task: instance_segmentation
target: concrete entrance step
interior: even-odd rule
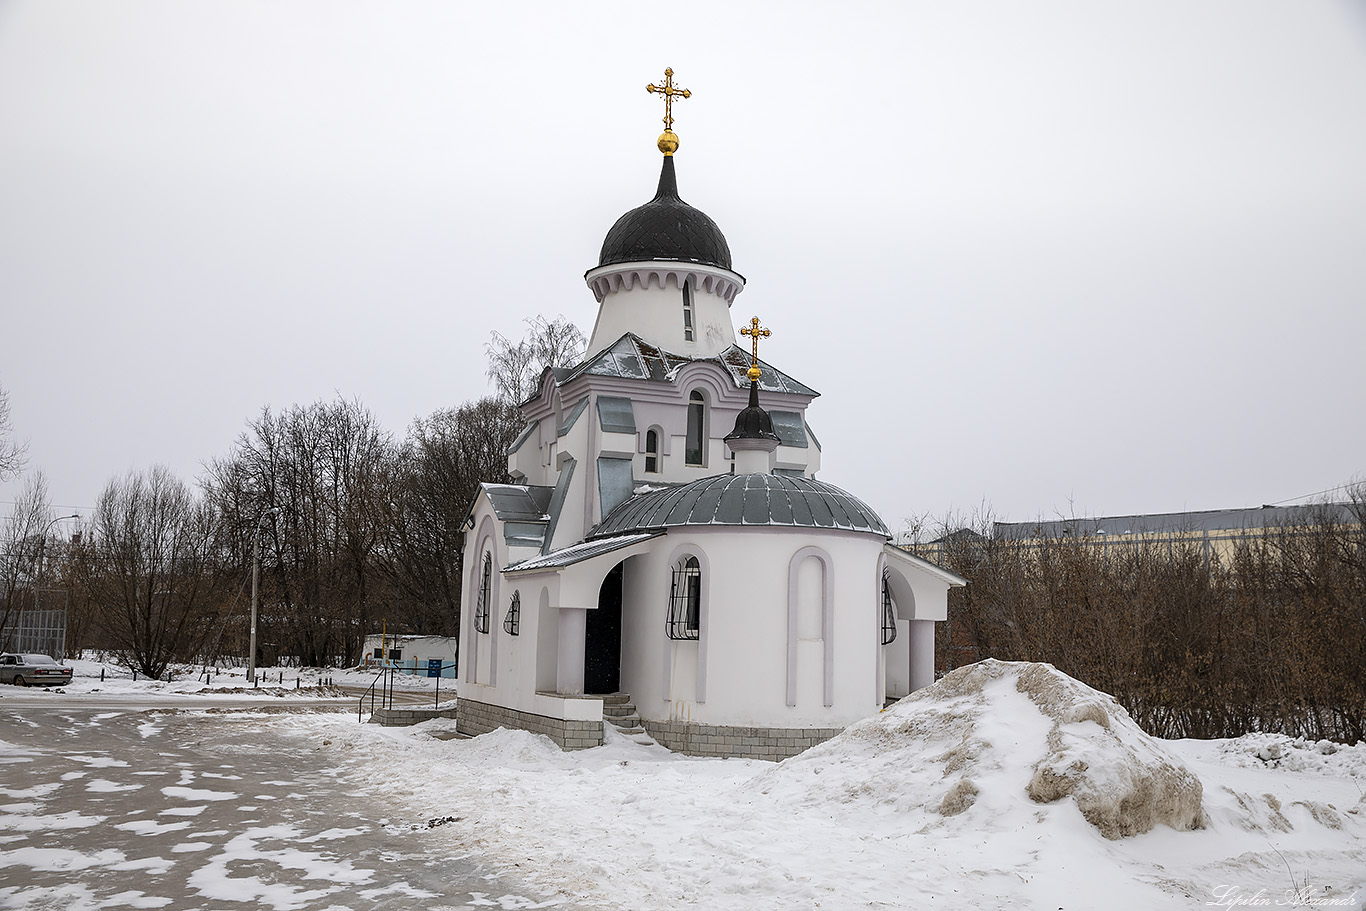
[[[603,694],[603,713],[604,721],[611,724],[624,734],[631,735],[645,733],[635,706],[630,700],[629,694],[621,693]]]

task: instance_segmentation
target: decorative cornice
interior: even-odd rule
[[[608,294],[637,287],[648,288],[652,283],[662,288],[671,276],[680,288],[685,280],[694,288],[721,297],[729,306],[745,285],[745,277],[729,270],[697,263],[653,260],[640,262],[610,264],[589,270],[583,277],[600,305]]]

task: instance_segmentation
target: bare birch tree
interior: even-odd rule
[[[18,442],[14,436],[9,400],[9,393],[4,387],[0,387],[0,481],[8,480],[17,476],[23,469],[26,463],[26,445]]]
[[[15,612],[34,604],[33,590],[36,584],[38,562],[43,552],[41,536],[52,516],[45,477],[40,471],[28,479],[0,533],[0,592],[0,629],[7,628]],[[0,642],[0,649],[8,647],[8,643]]]
[[[581,331],[561,314],[552,319],[540,315],[525,320],[529,332],[520,340],[515,342],[495,331],[485,347],[489,362],[487,374],[501,399],[513,405],[521,404],[536,392],[537,382],[545,369],[573,366],[582,358],[586,341]]]

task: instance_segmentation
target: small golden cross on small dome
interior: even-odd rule
[[[771,329],[760,327],[760,319],[756,316],[751,319],[749,326],[740,329],[741,335],[750,336],[752,340],[752,364],[746,374],[752,383],[757,381],[763,373],[758,365],[758,351],[759,339],[762,337],[766,338],[772,335]]]
[[[673,84],[673,72],[672,68],[666,68],[665,73],[666,80],[664,86],[647,85],[647,92],[663,94],[665,103],[665,114],[664,118],[665,132],[660,136],[657,144],[661,152],[666,156],[671,156],[678,147],[678,137],[672,132],[672,125],[673,121],[671,108],[674,97],[689,98],[691,94],[690,90],[677,88]]]

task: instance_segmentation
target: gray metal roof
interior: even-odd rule
[[[540,423],[536,421],[529,421],[507,450],[507,454],[511,455],[517,452],[530,436]]]
[[[1340,504],[1313,505],[1251,508],[1069,519],[1013,523],[997,522],[993,524],[993,536],[1008,539],[1026,539],[1042,537],[1101,535],[1134,535],[1278,528],[1312,521],[1323,516],[1330,516],[1336,522],[1356,523],[1356,518],[1348,506]]]
[[[547,514],[553,488],[546,486],[537,486],[484,483],[480,487],[488,497],[497,517],[503,522],[546,522],[549,518]]]
[[[704,525],[741,526],[784,526],[840,529],[889,536],[889,531],[877,514],[859,499],[832,485],[811,479],[764,474],[717,475],[679,486],[638,495],[617,506],[589,533],[590,540],[648,529]]]
[[[663,534],[663,531],[651,531],[583,542],[543,555],[537,556],[505,568],[504,573],[561,568],[598,556],[618,550]]]
[[[598,396],[597,401],[597,408],[601,430],[608,432],[635,433],[636,429],[632,403],[629,398],[612,396]]]
[[[562,421],[557,430],[557,436],[562,437],[570,431],[587,406],[589,400],[588,396],[584,396],[567,411],[564,415]]]
[[[707,358],[693,358],[668,352],[650,344],[632,333],[626,333],[612,345],[579,365],[563,378],[557,370],[554,375],[558,386],[583,374],[662,382],[671,382],[679,369],[694,362],[709,361],[717,363],[729,372],[737,388],[748,387],[747,373],[751,362],[750,354],[733,345],[718,355]],[[761,360],[762,375],[758,385],[762,391],[794,394],[815,397],[820,394]]]

